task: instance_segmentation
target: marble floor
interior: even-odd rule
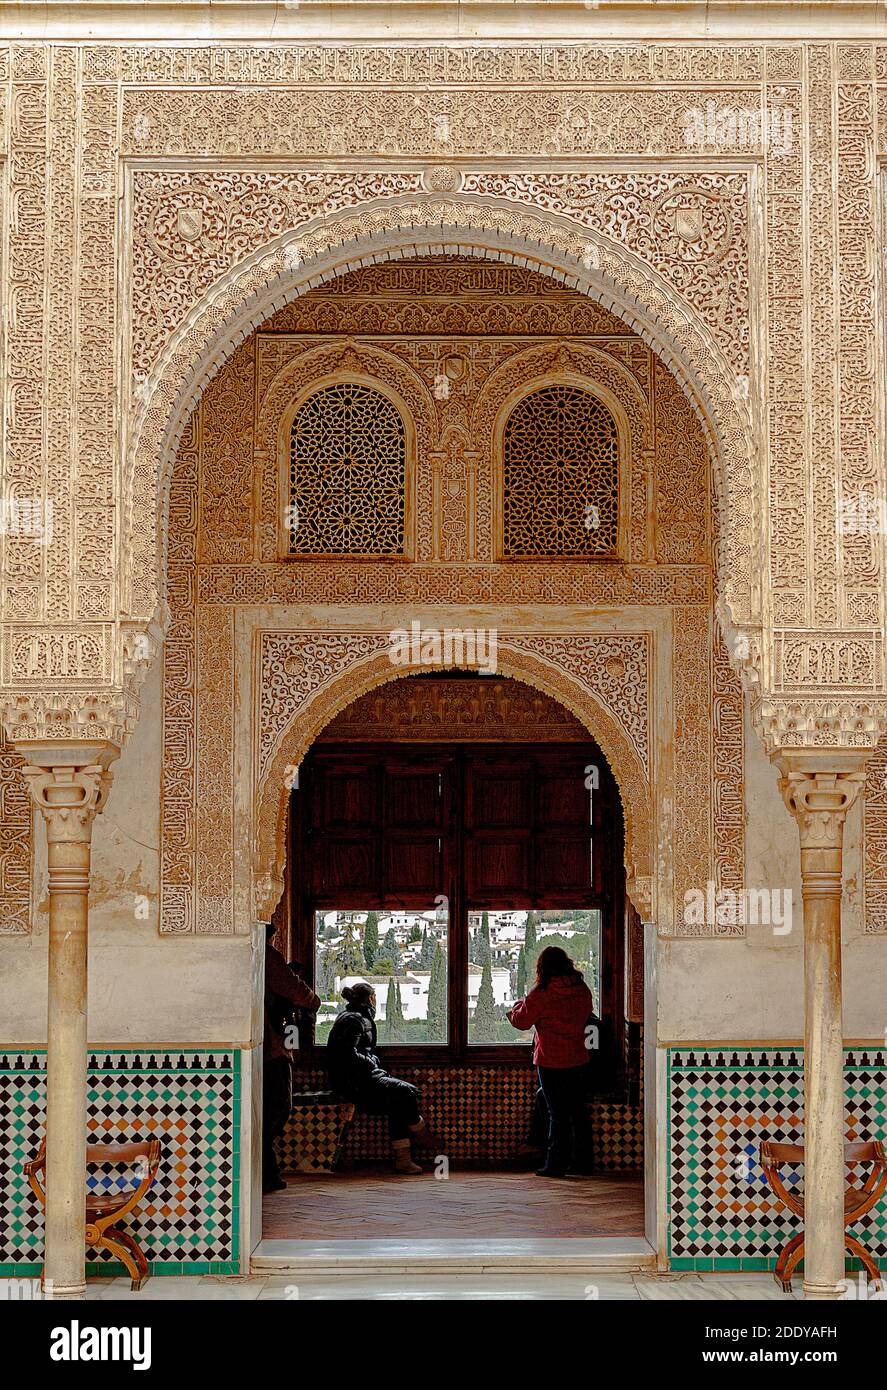
[[[559,1271],[512,1274],[497,1271],[451,1274],[414,1274],[394,1271],[368,1276],[349,1274],[302,1277],[295,1275],[253,1275],[241,1278],[207,1277],[154,1277],[138,1293],[131,1293],[128,1279],[89,1280],[88,1300],[203,1301],[385,1300],[390,1301],[535,1301],[539,1300],[626,1301],[766,1301],[801,1299],[800,1280],[792,1294],[784,1294],[769,1274],[705,1274],[656,1275],[648,1273],[583,1274]]]

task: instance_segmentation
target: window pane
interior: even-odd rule
[[[505,1017],[506,1009],[534,986],[537,956],[545,946],[561,946],[571,957],[591,988],[597,1010],[600,1005],[600,912],[596,909],[556,909],[527,912],[503,909],[469,913],[469,954],[468,979],[469,1044],[526,1043],[530,1035],[514,1030]]]
[[[317,1020],[316,1040],[319,1045],[326,1043],[334,1018],[346,1007],[341,995],[342,987],[364,980],[373,986],[377,1001],[376,1020],[379,1044],[446,1043],[447,1037],[448,978],[447,971],[448,917],[445,908],[424,911],[399,909],[371,911],[320,911],[315,914],[315,987],[322,1001]]]

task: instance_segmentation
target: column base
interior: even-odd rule
[[[805,1300],[816,1301],[837,1301],[846,1298],[847,1290],[846,1281],[836,1284],[825,1284],[809,1283],[805,1280],[803,1284],[803,1295]]]
[[[85,1279],[82,1283],[70,1284],[61,1284],[51,1279],[45,1279],[43,1286],[43,1296],[45,1300],[51,1301],[74,1300],[84,1300],[86,1296],[86,1286]]]

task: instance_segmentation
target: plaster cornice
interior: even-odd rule
[[[883,0],[739,0],[517,0],[349,0],[331,4],[321,0],[121,0],[69,0],[65,3],[48,3],[44,0],[20,0],[16,3],[0,3],[0,33],[9,40],[88,42],[141,39],[161,43],[220,42],[424,42],[468,43],[502,40],[517,42],[687,41],[836,40],[887,40],[887,3]]]

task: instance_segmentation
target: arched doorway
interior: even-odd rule
[[[742,873],[742,818],[725,828],[723,811],[741,806],[738,691],[712,615],[713,559],[719,528],[704,432],[668,369],[616,315],[563,285],[508,263],[494,266],[436,255],[368,269],[291,301],[244,341],[208,386],[181,442],[170,503],[178,527],[170,558],[171,633],[165,653],[162,931],[235,934],[267,920],[281,897],[289,784],[327,726],[357,699],[427,668],[423,658],[392,661],[393,630],[496,632],[499,672],[558,700],[602,749],[617,780],[624,818],[627,894],[644,919],[651,979],[656,933],[672,931],[687,882],[737,882]],[[404,527],[400,554],[305,554],[285,517],[292,495],[292,433],[303,404],[344,385],[382,397],[403,419]],[[533,395],[581,393],[611,414],[620,464],[605,486],[616,491],[615,553],[576,555],[549,543],[544,554],[508,553],[502,505],[506,427],[529,385]],[[656,1240],[656,1193],[665,1183],[663,1164],[647,1184],[649,1237]],[[655,1152],[656,1126],[651,1091],[647,1092],[647,1158]],[[717,844],[710,810],[719,787],[726,787]],[[655,1076],[655,1041],[647,1029],[647,1076]]]
[[[609,763],[581,723],[554,699],[514,679],[449,670],[401,678],[358,698],[327,725],[306,756],[291,794],[286,892],[275,916],[277,939],[323,999],[317,1027],[300,1036],[294,1076],[296,1091],[317,1094],[328,1086],[323,1050],[344,986],[363,978],[377,991],[380,1051],[385,1068],[420,1087],[428,1120],[444,1143],[443,1152],[422,1155],[445,1190],[388,1176],[385,1121],[361,1115],[349,1126],[333,1180],[311,1176],[322,1122],[300,1103],[279,1149],[283,1168],[297,1173],[286,1193],[266,1199],[261,1260],[278,1242],[334,1239],[360,1210],[360,1230],[367,1240],[401,1239],[413,1228],[445,1241],[466,1234],[531,1240],[643,1236],[642,966],[639,921],[625,898],[622,805]],[[533,1178],[545,1116],[535,1112],[537,1084],[527,1037],[508,1024],[505,1009],[532,986],[538,951],[554,943],[571,953],[592,986],[599,1020],[588,1032],[593,1086],[588,1097],[594,1147],[591,1172],[567,1181],[567,1193]]]

